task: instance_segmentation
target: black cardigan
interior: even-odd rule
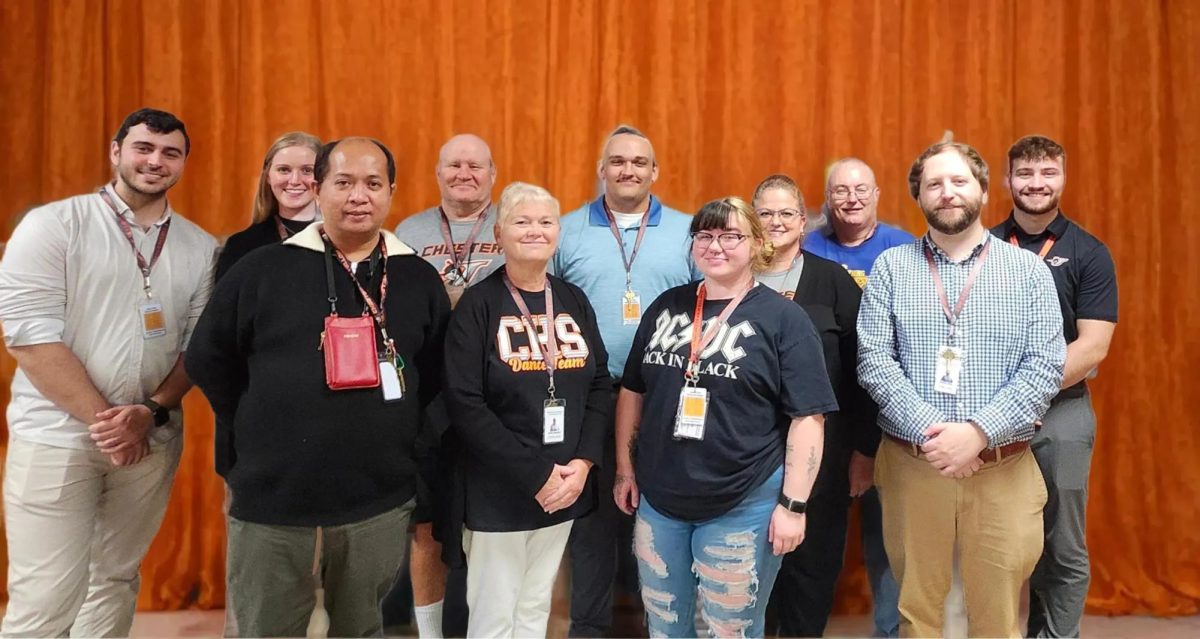
[[[440,389],[442,340],[449,313],[448,298],[434,268],[408,250],[390,251],[386,266],[390,283],[386,306],[388,329],[405,364],[406,395],[400,402],[384,403],[380,389],[331,391],[326,385],[322,352],[317,349],[328,309],[324,253],[292,242],[264,247],[240,259],[219,283],[193,334],[185,359],[187,373],[208,398],[217,417],[216,465],[233,492],[232,517],[262,524],[306,526],[336,525],[363,520],[406,503],[415,493],[414,443],[421,420],[421,410]],[[337,264],[334,269],[339,315],[356,316],[363,311],[362,301],[348,274]],[[317,235],[312,227],[294,238]],[[360,265],[360,276],[370,267],[365,262]]]
[[[880,441],[881,432],[876,421],[878,408],[858,383],[856,370],[858,349],[856,325],[862,290],[843,266],[804,250],[804,267],[793,299],[807,312],[821,339],[827,369],[841,408],[838,414],[830,415],[831,427],[827,429],[827,453],[852,448],[869,457],[874,457]]]

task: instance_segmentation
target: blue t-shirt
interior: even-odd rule
[[[915,240],[914,236],[903,230],[883,223],[878,223],[872,236],[860,245],[851,247],[841,245],[833,233],[832,226],[827,226],[806,236],[803,248],[819,256],[843,265],[854,278],[860,287],[865,287],[872,266],[879,255],[889,248],[910,243]]]
[[[621,377],[638,322],[626,324],[622,316],[622,300],[626,287],[622,253],[612,234],[602,200],[596,199],[562,218],[558,249],[552,261],[552,271],[559,277],[583,290],[595,310],[597,325],[609,355],[608,368],[614,378]],[[689,231],[691,216],[665,206],[656,198],[651,197],[650,207],[644,219],[648,225],[632,268],[632,289],[639,296],[643,313],[648,306],[666,290],[701,278],[690,257]],[[632,254],[640,223],[620,230],[626,256]]]

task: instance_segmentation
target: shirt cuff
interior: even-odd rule
[[[5,344],[9,347],[18,347],[61,342],[65,328],[65,323],[62,319],[54,318],[30,318],[28,319],[9,319],[2,322]]]
[[[1003,412],[991,406],[985,406],[974,415],[965,420],[980,427],[987,437],[987,447],[991,448],[1004,439],[1007,426]]]

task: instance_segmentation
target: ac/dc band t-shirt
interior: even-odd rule
[[[700,357],[699,385],[710,392],[703,441],[673,438],[675,418],[691,345],[698,282],[668,289],[649,306],[637,331],[622,378],[624,388],[645,395],[635,449],[635,471],[639,490],[657,510],[682,521],[704,521],[724,514],[765,481],[784,462],[785,442],[791,419],[836,411],[838,407],[826,370],[821,343],[808,316],[801,307],[763,285],[751,289]],[[730,300],[706,300],[703,310],[704,329],[719,316]]]

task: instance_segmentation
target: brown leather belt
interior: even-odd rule
[[[1029,441],[1018,441],[996,448],[985,448],[980,452],[979,457],[984,463],[997,462],[1005,458],[1029,448]],[[924,453],[918,445],[885,432],[884,434],[887,438],[899,444],[915,457],[923,457]]]

